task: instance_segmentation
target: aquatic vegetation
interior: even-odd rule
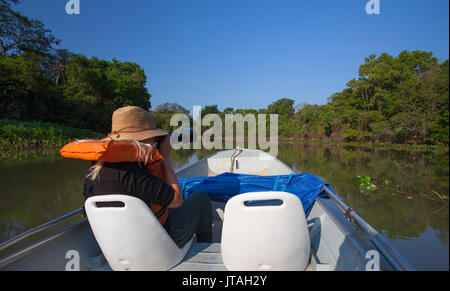
[[[373,182],[372,184],[372,180],[370,176],[366,176],[362,177],[363,176],[356,176],[359,186],[360,189],[363,194],[367,194],[371,191],[379,189],[378,188]]]
[[[448,163],[448,155],[434,152],[422,151],[400,151],[367,147],[340,146],[318,143],[303,143],[280,144],[278,158],[299,172],[315,174],[331,185],[335,191],[347,205],[351,206],[374,227],[378,230],[384,230],[389,238],[396,239],[418,237],[430,227],[437,230],[436,234],[444,244],[448,246],[448,204],[419,197],[420,193],[425,194],[429,197],[439,198],[431,192],[435,191],[444,197],[449,194]],[[378,189],[369,191],[365,194],[360,191],[358,176],[369,176]],[[408,194],[400,195],[400,191]]]
[[[403,196],[409,199],[424,199],[437,202],[440,202],[444,204],[448,204],[448,196],[444,194],[440,194],[434,190],[427,194],[421,193],[410,193],[402,189],[401,185],[395,185],[395,187],[391,187],[392,185],[392,181],[385,179],[381,185],[376,185],[370,176],[357,176],[356,179],[360,190],[362,194],[368,195],[371,191],[378,190],[384,190],[391,191],[393,196]]]
[[[448,195],[443,194],[439,194],[438,192],[434,190],[427,194],[422,193],[412,194],[404,191],[398,190],[394,190],[392,194],[394,196],[404,196],[408,199],[415,199],[428,200],[441,203],[445,205],[448,205],[448,201],[449,199]]]

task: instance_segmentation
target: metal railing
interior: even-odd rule
[[[357,214],[354,209],[348,206],[335,194],[326,186],[324,186],[323,189],[327,194],[329,198],[333,200],[344,214],[347,219],[354,221],[357,226],[367,235],[383,256],[395,270],[402,271],[415,271],[416,269],[394,246],[375,229]]]
[[[29,230],[0,244],[0,251],[2,251],[6,249],[12,245],[34,234],[38,233],[51,227],[73,216],[81,213],[82,212],[82,208],[79,209],[74,211],[56,219],[39,226]]]

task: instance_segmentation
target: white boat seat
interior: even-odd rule
[[[137,271],[152,270],[168,270],[181,262],[192,244],[192,240],[187,243],[181,250],[175,243],[146,204],[140,199],[135,197],[124,195],[100,195],[91,197],[85,201],[85,208],[91,228],[98,243],[106,259],[113,270],[118,271],[139,270]],[[116,207],[106,204],[109,202],[119,202],[121,207]]]
[[[300,199],[295,195],[284,192],[252,192],[238,195],[230,199],[225,206],[224,220],[221,245],[223,262],[229,271],[280,270],[305,270],[309,262],[310,252],[310,238],[304,211]],[[247,201],[259,201],[261,200],[277,200],[282,205],[269,205],[249,206],[243,203]]]

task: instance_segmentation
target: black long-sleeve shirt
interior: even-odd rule
[[[139,198],[149,205],[151,203],[160,205],[166,207],[172,202],[174,195],[174,189],[168,185],[163,181],[148,172],[145,167],[137,162],[124,162],[122,163],[105,163],[101,169],[97,178],[93,181],[86,177],[84,183],[84,189],[83,194],[86,200],[92,196],[100,195],[119,194],[123,194],[133,196]]]

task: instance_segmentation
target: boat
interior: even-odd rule
[[[310,251],[306,271],[329,271],[348,270],[353,271],[376,270],[415,270],[414,266],[381,234],[360,217],[354,209],[346,205],[334,192],[329,185],[324,185],[323,190],[324,194],[316,199],[306,217],[307,227],[310,243]],[[88,219],[84,218],[67,226],[56,227],[82,214],[83,207],[66,215],[30,230],[1,244],[0,249],[0,270],[66,270],[103,271],[112,269],[98,243]],[[288,175],[296,174],[293,169],[269,154],[260,150],[239,149],[220,151],[178,171],[177,175],[180,179],[198,177],[214,177],[224,173],[230,173],[265,176]],[[226,271],[230,269],[224,264],[222,249],[222,232],[227,201],[211,201],[214,212],[213,223],[213,241],[209,243],[192,242],[182,260],[169,270],[175,271]],[[36,241],[27,242],[30,238],[49,233]],[[271,248],[277,248],[276,242]]]

